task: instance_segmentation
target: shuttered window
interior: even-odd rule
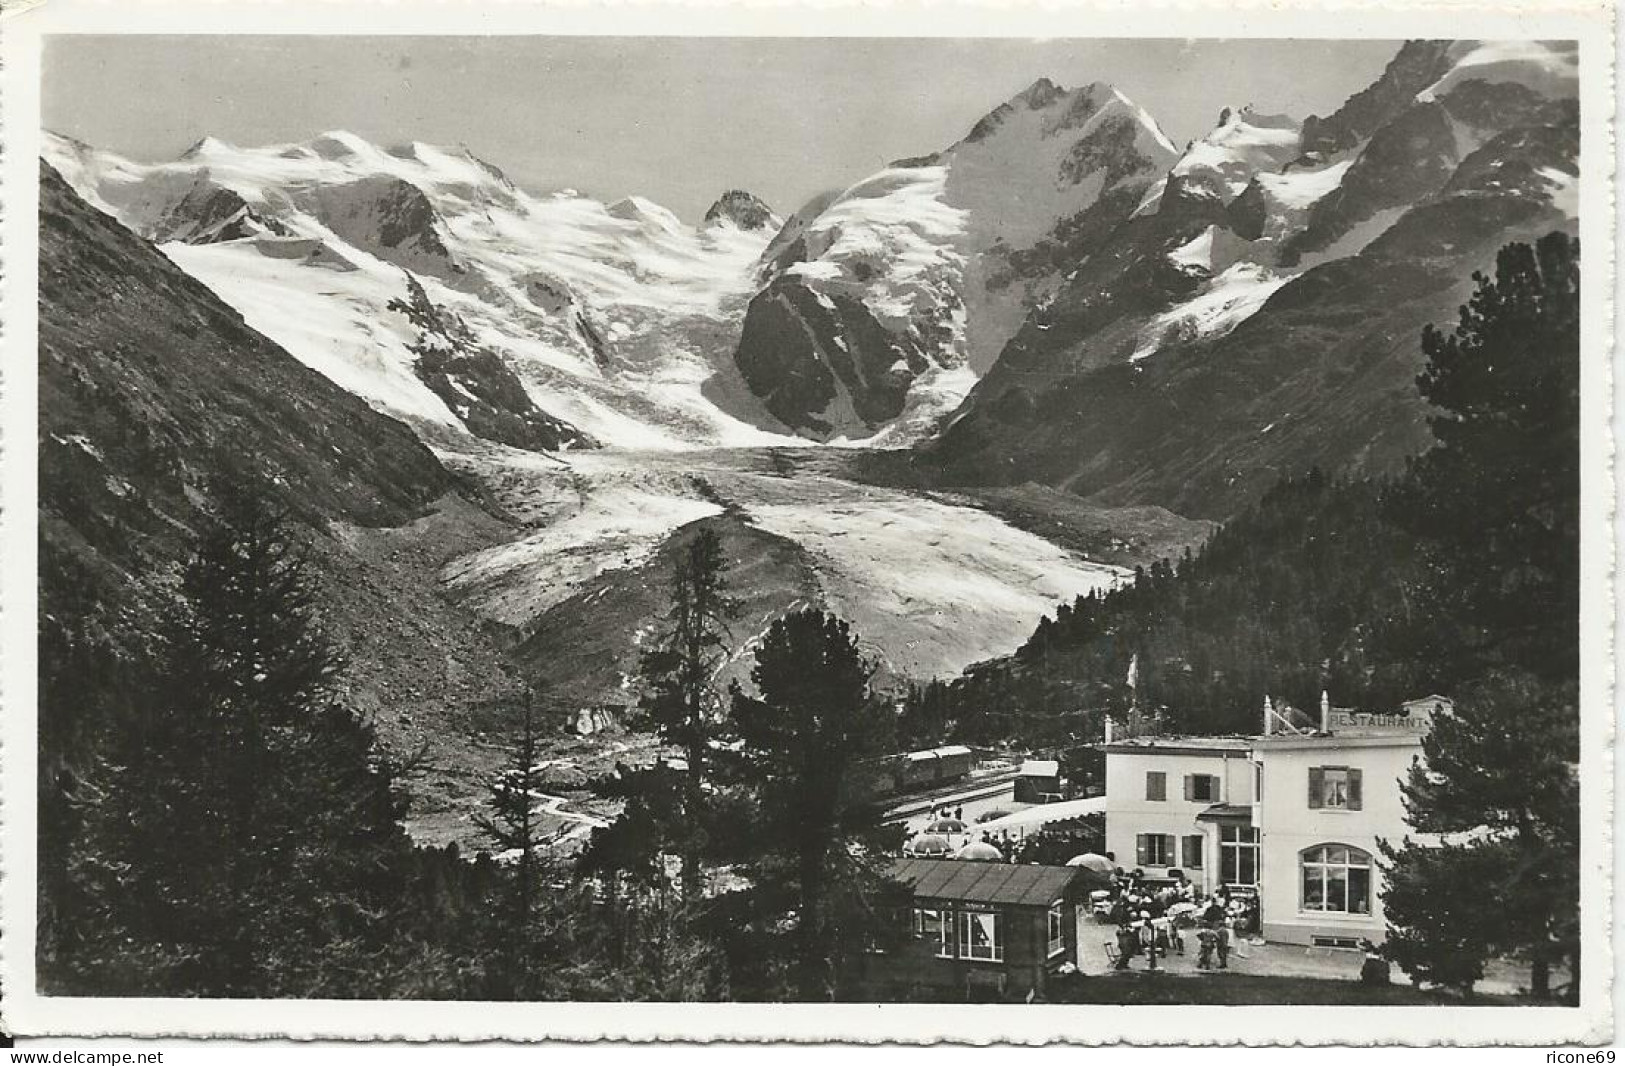
[[[1347,767],[1310,767],[1308,781],[1308,806],[1313,809],[1332,809],[1361,810],[1363,806],[1362,785],[1362,774],[1359,769]]]
[[[1175,837],[1169,834],[1138,834],[1136,840],[1136,865],[1141,867],[1154,866],[1171,867],[1175,861],[1174,857]]]
[[[1198,774],[1190,774],[1184,776],[1184,797],[1187,802],[1216,802],[1219,798],[1219,781],[1216,775]]]
[[[1190,869],[1201,869],[1203,865],[1203,851],[1204,837],[1200,834],[1193,834],[1182,837],[1183,848],[1181,860],[1184,867]]]
[[[1159,771],[1147,771],[1146,776],[1146,800],[1151,801],[1166,801],[1166,773]]]

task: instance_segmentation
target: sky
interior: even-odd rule
[[[45,127],[140,161],[169,160],[206,133],[240,146],[302,141],[328,130],[344,129],[384,146],[412,141],[465,146],[535,193],[569,187],[605,200],[641,194],[696,222],[724,189],[745,188],[786,215],[821,191],[848,186],[893,160],[942,150],[962,137],[979,118],[1044,75],[1065,87],[1108,81],[1151,113],[1178,146],[1212,128],[1225,105],[1303,116],[1328,113],[1373,80],[1398,50],[1398,41],[1100,39],[503,37],[259,37],[53,36],[46,43],[42,113]]]

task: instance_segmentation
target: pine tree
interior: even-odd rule
[[[874,668],[865,662],[845,621],[808,609],[774,621],[758,647],[752,677],[758,696],[733,688],[733,720],[743,744],[738,772],[755,801],[757,822],[750,829],[760,851],[750,864],[759,906],[765,915],[796,914],[790,953],[796,996],[803,1000],[826,1000],[846,994],[851,962],[872,942],[885,939],[892,927],[882,853],[899,842],[897,830],[882,826],[872,760],[890,748],[890,714],[872,696],[868,685]]]
[[[538,848],[542,843],[536,807],[541,781],[540,753],[532,700],[525,699],[521,732],[513,747],[509,764],[489,787],[488,810],[473,819],[482,836],[503,856],[511,855],[505,913],[494,925],[508,993],[520,999],[534,994],[533,968],[537,952],[535,903],[538,890]]]
[[[1452,672],[1443,682],[1476,677],[1489,667],[1508,666],[1561,682],[1578,675],[1579,579],[1579,242],[1554,232],[1532,247],[1516,242],[1500,250],[1494,279],[1475,273],[1476,289],[1451,335],[1429,328],[1422,339],[1427,364],[1417,383],[1436,410],[1429,422],[1437,444],[1417,461],[1389,499],[1389,517],[1420,536],[1428,549],[1426,579],[1417,590],[1431,627],[1447,627],[1452,641],[1427,650],[1435,668]]]
[[[405,810],[393,786],[394,766],[376,751],[372,729],[330,698],[330,687],[341,658],[317,623],[310,569],[274,507],[250,486],[229,482],[213,487],[216,510],[178,584],[151,672],[153,686],[110,728],[96,765],[79,794],[82,827],[69,868],[86,905],[84,941],[71,964],[82,990],[228,996],[353,994],[380,986],[380,969],[388,969],[388,913],[398,893],[398,867],[411,849],[398,820]]]
[[[1444,635],[1427,646],[1444,681],[1466,684],[1456,717],[1437,722],[1405,790],[1408,820],[1421,833],[1469,834],[1460,846],[1433,853],[1413,842],[1384,850],[1391,868],[1389,953],[1411,972],[1468,986],[1477,976],[1470,960],[1512,954],[1530,961],[1534,993],[1546,996],[1552,968],[1565,963],[1577,974],[1579,842],[1578,763],[1579,563],[1579,248],[1567,235],[1553,232],[1533,247],[1513,243],[1501,250],[1494,279],[1475,274],[1477,288],[1452,336],[1429,330],[1422,342],[1429,361],[1418,385],[1439,410],[1431,423],[1438,444],[1418,461],[1390,499],[1389,513],[1421,536],[1429,563],[1414,591],[1426,623]],[[1461,897],[1495,901],[1496,922],[1489,926],[1439,901]]]
[[[708,832],[710,817],[706,800],[712,777],[713,743],[723,726],[724,706],[715,678],[729,651],[727,628],[738,607],[725,588],[725,562],[720,537],[709,528],[699,530],[680,546],[673,569],[667,625],[641,657],[638,680],[639,712],[636,721],[682,755],[684,769],[674,777],[666,767],[626,772],[602,787],[628,803],[641,820],[634,832],[630,824],[611,840],[608,834],[589,847],[588,862],[602,868],[612,859],[648,870],[659,852],[674,854],[681,860],[680,876],[684,900],[690,904],[700,896],[705,859],[716,843]],[[650,802],[637,803],[631,797],[647,788]],[[633,843],[647,852],[634,855]]]
[[[1564,964],[1577,979],[1579,959],[1579,758],[1577,685],[1553,685],[1530,675],[1497,674],[1469,691],[1458,703],[1457,714],[1437,720],[1423,744],[1423,762],[1414,767],[1403,789],[1408,823],[1420,833],[1457,836],[1443,848],[1411,840],[1382,847],[1387,866],[1384,905],[1390,932],[1384,950],[1398,963],[1418,978],[1468,988],[1482,973],[1482,960],[1512,955],[1530,962],[1532,993],[1547,996],[1552,970]]]

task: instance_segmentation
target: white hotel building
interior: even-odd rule
[[[1323,946],[1355,946],[1362,937],[1379,943],[1384,936],[1377,840],[1397,842],[1407,834],[1399,784],[1421,752],[1421,742],[1435,713],[1450,713],[1450,700],[1435,696],[1407,702],[1397,715],[1369,715],[1323,706],[1318,731],[1295,725],[1266,705],[1263,734],[1251,737],[1129,737],[1106,742],[1106,847],[1124,869],[1141,868],[1149,879],[1167,878],[1177,868],[1209,893],[1222,885],[1258,895],[1263,933],[1267,940]]]

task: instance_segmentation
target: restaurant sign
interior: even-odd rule
[[[1339,734],[1366,735],[1399,735],[1420,734],[1428,732],[1432,723],[1432,714],[1426,710],[1418,709],[1407,715],[1362,713],[1340,710],[1333,711],[1329,716],[1330,731]]]

